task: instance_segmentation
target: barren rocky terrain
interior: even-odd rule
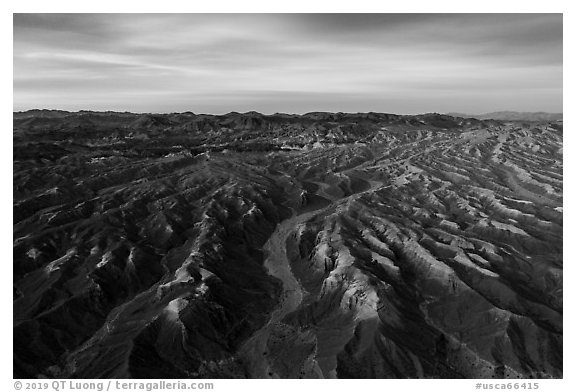
[[[14,377],[148,378],[562,378],[563,245],[562,183],[562,122],[481,120],[436,114],[415,115],[322,113],[263,115],[255,112],[220,115],[31,111],[14,113],[13,214],[14,218],[13,283]]]

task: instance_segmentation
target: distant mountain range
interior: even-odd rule
[[[456,112],[452,112],[441,115],[437,113],[431,113],[407,116],[386,114],[389,116],[408,118],[415,118],[433,115],[437,117],[447,116],[483,120],[516,121],[542,121],[546,122],[563,120],[563,113],[533,112],[500,111],[481,114],[469,114]],[[223,115],[197,115],[191,112],[180,113],[160,114],[155,116],[173,116],[179,114],[206,117],[232,117],[236,116],[247,117],[272,117],[291,118],[296,119],[301,118],[316,119],[320,118],[324,119],[328,118],[341,119],[344,117],[351,117],[370,118],[383,115],[385,113],[346,113],[312,112],[301,115],[295,114],[276,113],[272,115],[266,115],[251,111],[253,112],[241,113],[233,112]],[[62,110],[33,109],[28,111],[14,112],[14,119],[33,118],[60,118],[67,117],[71,115],[112,115],[126,118],[141,115],[151,115],[144,113],[139,114],[135,113],[108,111],[104,112],[90,111],[84,110],[77,112],[70,112]]]
[[[481,120],[487,120],[489,119],[505,121],[563,121],[563,113],[532,112],[499,111],[498,112],[494,112],[476,115],[472,114],[456,113],[452,112],[447,114],[454,117],[473,118]]]
[[[268,115],[252,112],[243,113],[233,112],[221,115],[197,114],[190,112],[162,114],[115,112],[94,112],[90,111],[70,112],[55,110],[33,110],[24,112],[13,112],[14,131],[19,134],[53,131],[81,132],[74,138],[85,137],[85,131],[107,133],[119,131],[126,132],[161,131],[170,130],[171,133],[185,135],[195,131],[206,132],[211,131],[219,133],[226,130],[263,132],[262,136],[270,136],[267,132],[281,130],[293,132],[301,137],[308,132],[314,135],[318,128],[323,132],[331,131],[352,137],[359,136],[367,132],[376,134],[384,127],[428,127],[437,129],[454,130],[475,126],[497,125],[498,121],[490,120],[480,120],[473,118],[458,118],[443,114],[433,113],[414,115],[401,115],[385,113],[344,113],[312,112],[300,115],[279,113]]]

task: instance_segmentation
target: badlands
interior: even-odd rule
[[[255,112],[208,115],[191,113],[147,114],[37,110],[13,113],[13,324],[14,378],[562,378],[563,282],[563,152],[561,119],[536,121],[476,119],[437,114],[323,113],[263,115]]]

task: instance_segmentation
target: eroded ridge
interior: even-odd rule
[[[246,114],[215,116],[187,114],[161,116],[88,113],[14,117],[14,377],[212,377],[467,378],[562,377],[562,124],[482,121],[437,115],[400,116],[371,113],[358,115],[313,113],[302,116]]]

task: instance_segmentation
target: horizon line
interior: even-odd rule
[[[282,112],[266,113],[255,110],[250,110],[243,112],[234,111],[234,110],[224,113],[197,113],[190,110],[165,112],[166,111],[152,112],[146,112],[123,110],[102,110],[84,109],[74,110],[47,108],[34,108],[23,110],[13,110],[13,113],[24,113],[32,111],[48,111],[74,113],[90,112],[97,113],[116,113],[139,114],[176,114],[191,113],[195,115],[208,115],[221,116],[235,113],[240,114],[257,113],[265,116],[282,115],[303,115],[315,113],[344,114],[384,114],[407,115],[435,114],[448,115],[452,116],[457,115],[468,115],[479,116],[500,113],[518,113],[563,115],[563,111],[554,112],[544,111],[504,110],[497,110],[479,113],[453,111],[445,112],[431,111],[412,113],[378,112],[377,111],[355,112],[316,110],[306,112],[296,113]]]

